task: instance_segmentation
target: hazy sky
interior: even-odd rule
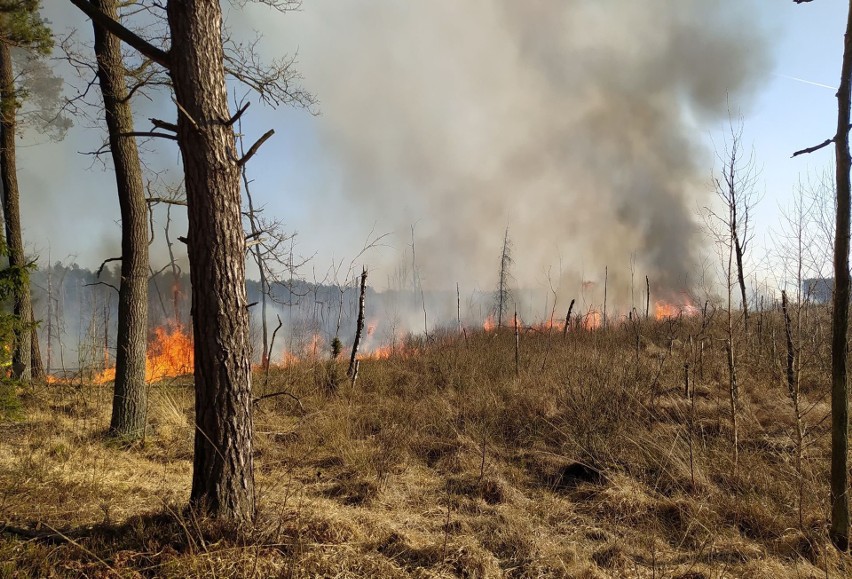
[[[801,176],[825,170],[833,150],[791,160],[791,152],[832,137],[836,115],[834,91],[839,71],[846,7],[838,0],[806,3],[729,0],[533,0],[408,1],[384,0],[305,0],[301,11],[282,15],[263,7],[227,8],[229,24],[246,39],[259,30],[266,58],[296,53],[304,87],[318,96],[317,116],[293,109],[267,110],[256,102],[247,114],[246,136],[251,141],[271,126],[277,133],[250,164],[254,194],[297,235],[297,253],[315,256],[303,274],[323,276],[333,258],[349,264],[371,230],[392,235],[360,260],[374,268],[373,284],[382,287],[402,258],[415,224],[418,266],[425,286],[449,288],[458,280],[470,289],[493,286],[503,231],[508,224],[515,247],[516,276],[523,285],[544,285],[548,270],[562,285],[601,277],[604,266],[625,273],[633,256],[639,276],[646,272],[672,288],[682,284],[700,258],[697,210],[709,200],[714,143],[719,143],[728,105],[744,114],[746,143],[753,142],[765,195],[758,212],[758,252]],[[110,173],[83,152],[97,148],[103,135],[81,121],[61,144],[44,143],[30,136],[19,153],[25,240],[34,252],[91,266],[119,253],[118,207]],[[75,28],[87,39],[91,28],[65,0],[45,0],[45,12],[60,36]],[[152,164],[167,167],[180,157],[172,142],[156,141]],[[139,102],[137,128],[147,130],[152,112],[173,121],[169,108]]]

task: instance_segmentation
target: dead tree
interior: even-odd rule
[[[502,328],[503,322],[503,316],[508,310],[509,302],[511,298],[511,292],[509,288],[510,275],[510,269],[513,261],[511,254],[511,242],[508,235],[510,229],[507,227],[504,234],[504,238],[502,246],[497,290],[495,296],[495,306],[497,318],[497,329]]]
[[[646,276],[646,302],[645,313],[645,317],[647,320],[649,316],[650,300],[650,284],[648,276]]]
[[[365,266],[360,277],[360,284],[359,307],[356,327],[356,331],[353,343],[347,375],[354,383],[357,370],[357,354],[363,331],[365,320],[365,300],[366,290],[367,270]]]
[[[572,299],[569,305],[565,321],[565,325],[563,331],[563,336],[567,336],[570,327],[572,311],[575,303],[575,299]]]
[[[717,198],[721,201],[724,212],[720,214],[708,209],[709,214],[723,225],[735,260],[736,268],[734,272],[740,295],[744,327],[747,332],[749,311],[745,278],[744,263],[753,233],[751,225],[751,214],[759,199],[756,187],[758,175],[753,154],[744,157],[742,142],[743,127],[741,117],[736,123],[732,118],[729,123],[729,134],[722,151],[717,153],[722,165],[721,175],[714,177],[714,181]]]

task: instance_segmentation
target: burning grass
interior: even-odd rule
[[[829,547],[825,534],[828,445],[825,352],[817,349],[803,361],[802,384],[810,426],[802,479],[795,470],[792,416],[777,361],[783,350],[777,316],[768,312],[752,323],[753,333],[741,338],[741,443],[738,469],[731,462],[725,359],[720,327],[701,330],[699,316],[676,315],[656,321],[636,320],[592,331],[527,328],[520,337],[520,373],[515,377],[514,330],[449,332],[395,346],[402,355],[364,357],[356,386],[342,383],[334,396],[327,393],[330,361],[314,358],[272,369],[268,384],[256,379],[257,395],[285,390],[299,398],[270,397],[255,404],[256,472],[261,513],[255,529],[231,529],[184,511],[191,477],[192,431],[192,385],[178,380],[152,386],[146,442],[126,449],[104,439],[112,390],[107,385],[71,386],[64,383],[18,391],[19,407],[0,422],[0,519],[9,526],[0,539],[0,576],[137,577],[664,577],[686,579],[728,577],[833,577],[850,564]],[[688,363],[693,387],[691,398],[683,394],[684,365]],[[809,319],[814,335],[825,321],[816,310]],[[799,496],[805,497],[799,525]]]

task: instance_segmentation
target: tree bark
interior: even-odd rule
[[[14,312],[21,324],[16,333],[16,341],[13,353],[13,377],[25,381],[30,381],[32,377],[32,324],[33,316],[28,277],[25,270],[27,265],[22,238],[19,191],[16,171],[16,125],[17,103],[13,66],[10,46],[0,41],[0,178],[3,188],[3,208],[5,220],[6,241],[10,267],[20,269],[24,275],[24,282],[15,295]]]
[[[744,277],[743,253],[744,253],[735,224],[732,229],[732,239],[734,246],[737,270],[737,279],[740,291],[742,303],[744,326],[745,330],[748,331],[748,321],[749,315],[747,299],[747,292]]]
[[[832,429],[830,489],[831,511],[830,537],[836,547],[844,551],[848,550],[849,535],[848,477],[847,468],[848,438],[847,347],[848,313],[850,294],[849,252],[850,234],[850,163],[849,134],[852,66],[852,2],[850,2],[845,35],[840,86],[837,93],[838,103],[838,118],[835,142],[837,211],[836,218],[834,265],[835,282],[832,322],[832,387],[831,391]]]
[[[252,522],[256,511],[252,451],[252,432],[250,355],[245,277],[245,242],[241,219],[240,176],[234,132],[230,123],[223,60],[221,7],[217,0],[170,0],[167,7],[172,43],[170,72],[178,105],[178,139],[185,171],[189,223],[188,244],[192,290],[196,395],[195,400],[196,422],[191,503],[216,517],[242,522]]]
[[[35,323],[34,314],[31,307],[31,322],[32,326],[31,331],[31,375],[33,380],[42,382],[46,379],[47,375],[40,351],[40,346]]]
[[[113,435],[126,439],[135,440],[144,437],[147,405],[146,376],[147,329],[148,317],[148,257],[147,208],[140,161],[135,138],[120,135],[133,132],[133,118],[125,78],[125,71],[119,39],[94,22],[94,48],[98,64],[98,73],[115,174],[122,226],[122,251],[116,358],[116,369],[110,430]],[[118,20],[118,0],[94,0],[94,4],[111,19]]]
[[[364,267],[360,278],[359,308],[356,326],[356,331],[353,343],[347,375],[352,381],[354,386],[355,376],[357,369],[357,354],[363,331],[365,320],[365,305],[366,283],[368,273],[366,267]]]

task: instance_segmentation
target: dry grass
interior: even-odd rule
[[[11,401],[0,406],[0,520],[9,525],[0,537],[0,577],[525,577],[808,578],[845,576],[850,561],[834,552],[826,540],[827,452],[827,354],[816,340],[803,366],[802,385],[809,428],[803,478],[803,525],[798,524],[799,478],[795,469],[792,412],[778,365],[783,349],[777,317],[768,313],[739,345],[742,414],[739,468],[732,465],[724,348],[711,326],[700,364],[698,320],[639,324],[568,334],[528,331],[521,337],[521,372],[516,378],[512,334],[468,332],[467,340],[447,333],[424,344],[413,339],[403,357],[363,361],[357,386],[342,384],[334,395],[327,393],[328,362],[309,362],[274,371],[264,393],[285,389],[300,399],[303,409],[287,396],[264,399],[256,407],[256,468],[260,513],[255,529],[233,529],[184,511],[191,477],[192,393],[189,383],[152,386],[146,442],[124,449],[104,438],[111,396],[109,387],[56,385],[18,391],[19,409]],[[689,362],[694,399],[683,396],[684,364]],[[826,322],[811,315],[812,336]]]

